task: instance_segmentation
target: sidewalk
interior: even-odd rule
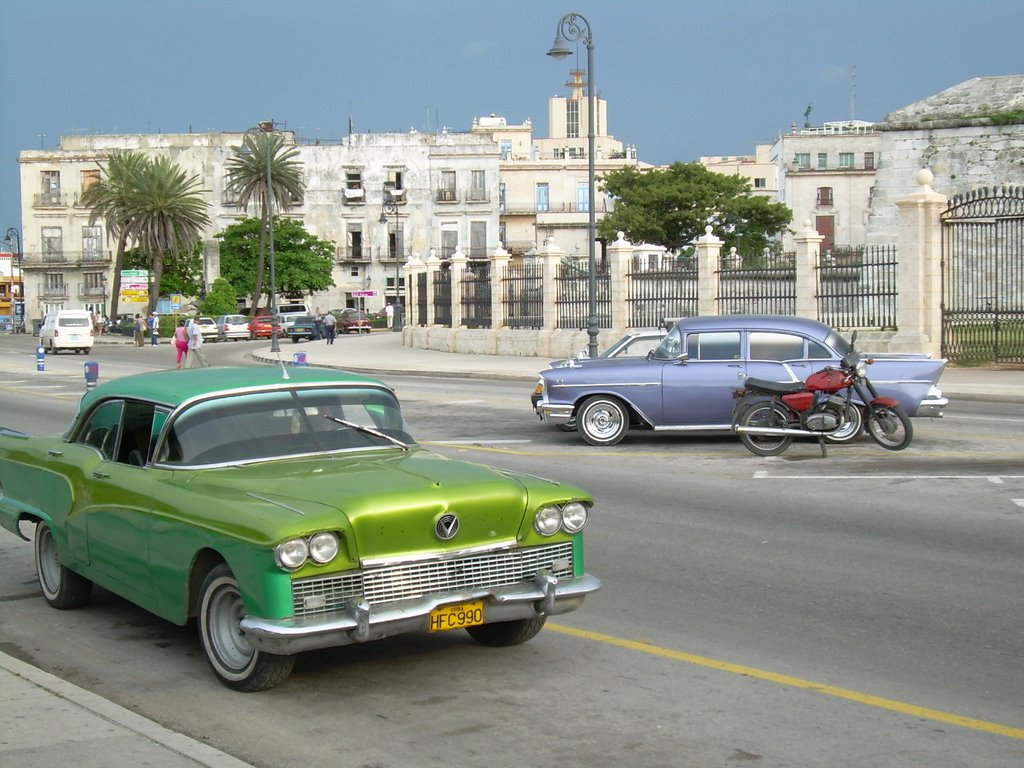
[[[249,764],[200,742],[172,731],[146,718],[39,669],[0,652],[0,721],[6,725],[0,733],[0,764],[22,768],[45,768],[72,763],[78,768],[245,768],[252,768]]]
[[[340,336],[334,345],[327,345],[323,340],[295,344],[286,338],[280,342],[280,360],[291,365],[296,353],[305,353],[307,364],[339,368],[379,376],[390,374],[430,374],[472,378],[486,378],[524,381],[526,393],[536,381],[538,372],[548,366],[550,358],[449,353],[405,347],[401,342],[403,334],[378,331],[360,336]],[[958,398],[996,402],[1024,403],[1024,369],[1010,370],[947,367],[939,381],[939,386],[952,403]],[[274,362],[279,358],[267,348],[262,348],[253,353],[254,358],[263,362]]]

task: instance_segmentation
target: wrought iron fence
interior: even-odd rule
[[[510,328],[529,329],[539,329],[543,327],[543,265],[539,263],[525,263],[521,264],[510,264],[505,267],[502,279],[503,291],[503,325]]]
[[[695,260],[688,258],[659,259],[652,262],[650,256],[633,256],[630,273],[630,294],[627,298],[630,310],[630,325],[635,328],[660,326],[665,318],[695,316],[698,312],[698,275]]]
[[[422,272],[416,275],[417,280],[416,299],[416,312],[417,314],[415,324],[425,328],[428,322],[428,282],[427,280],[428,276],[426,272]]]
[[[434,272],[433,281],[434,324],[451,327],[452,321],[452,305],[451,274],[450,270],[445,269]]]
[[[463,323],[467,328],[492,328],[491,291],[491,264],[487,262],[472,262],[467,265],[460,282],[461,307],[462,311]]]
[[[556,302],[557,320],[556,327],[560,329],[580,329],[587,328],[589,315],[589,265],[585,260],[565,259],[558,266],[556,273]],[[611,328],[611,302],[609,274],[599,272],[596,276],[596,311],[598,328]]]
[[[856,328],[885,330],[894,330],[897,326],[897,246],[875,246],[839,247],[820,255],[816,266],[818,319],[837,329]]]
[[[793,315],[796,311],[796,273],[794,265],[794,254],[788,252],[780,255],[766,254],[757,258],[758,265],[744,266],[741,259],[735,253],[725,254],[720,259],[720,267],[717,273],[719,283],[718,314],[772,314]]]

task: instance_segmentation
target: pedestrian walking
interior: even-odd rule
[[[202,350],[203,343],[203,337],[199,324],[192,319],[190,319],[187,329],[188,333],[188,356],[187,360],[189,368],[202,367],[210,367],[210,363]]]
[[[314,321],[315,331],[315,336],[316,340],[324,339],[324,333],[323,316],[319,307],[315,307],[314,312],[312,316]]]
[[[186,324],[187,320],[181,320],[175,330],[173,336],[177,354],[177,368],[182,368],[182,360],[187,358],[189,346]]]
[[[134,331],[135,347],[144,347],[146,328],[146,320],[137,312],[134,317]]]
[[[326,335],[326,343],[329,345],[333,345],[336,337],[336,319],[333,313],[329,312],[324,316],[323,322]]]
[[[392,328],[394,321],[394,308],[391,303],[387,303],[385,307],[386,322],[388,328]]]
[[[150,316],[148,322],[150,334],[150,338],[151,346],[159,346],[159,318],[157,312],[153,311]]]

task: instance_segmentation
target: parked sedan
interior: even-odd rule
[[[219,340],[219,329],[215,320],[209,317],[199,317],[196,321],[204,341],[210,341],[215,342]]]
[[[257,316],[250,319],[248,326],[249,339],[271,338],[276,325],[280,333],[280,327],[277,321],[269,315]]]
[[[318,338],[316,323],[312,316],[306,315],[301,315],[292,317],[286,332],[295,344],[303,339],[313,340]]]
[[[25,539],[33,525],[36,572],[44,599],[58,610],[85,606],[96,584],[179,626],[195,619],[202,651],[215,675],[229,688],[248,692],[270,688],[287,678],[298,652],[378,640],[401,633],[464,629],[482,645],[509,646],[526,642],[541,630],[547,617],[575,610],[601,584],[584,570],[583,534],[594,499],[577,486],[435,455],[413,442],[392,389],[377,380],[322,368],[271,366],[160,371],[116,378],[87,391],[65,435],[39,438],[0,427],[0,526]]]
[[[682,318],[669,332],[656,350],[648,356],[590,360],[542,371],[532,399],[535,412],[544,422],[564,428],[575,428],[586,442],[595,445],[614,445],[622,440],[630,428],[675,432],[700,431],[731,432],[732,394],[749,377],[780,381],[801,381],[827,365],[835,365],[850,348],[849,342],[826,325],[813,320],[786,316],[724,316]],[[947,362],[922,355],[886,355],[877,358],[871,370],[871,378],[881,395],[896,397],[910,416],[940,417],[947,402],[936,384]],[[839,440],[855,439],[855,433],[835,436]]]
[[[248,322],[245,316],[240,314],[220,315],[216,320],[216,324],[218,329],[218,337],[223,340],[229,340],[236,341],[240,339],[246,339],[250,338]]]
[[[347,308],[337,314],[337,330],[343,333],[349,333],[353,331],[360,333],[364,332],[369,333],[371,330],[371,322],[366,313],[360,310],[352,308]]]
[[[633,357],[644,356],[656,349],[667,334],[667,329],[641,329],[629,332],[615,342],[599,355],[597,359],[607,359],[621,357]],[[589,351],[585,349],[572,358],[557,360],[549,364],[550,368],[566,367],[575,363],[585,363],[590,360]]]

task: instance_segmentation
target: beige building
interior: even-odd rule
[[[792,229],[802,229],[807,221],[824,238],[821,244],[822,251],[833,250],[836,246],[859,245],[865,243],[873,188],[880,157],[881,135],[873,123],[862,121],[829,122],[817,127],[793,128],[777,140],[770,150],[770,157],[781,180],[778,199],[793,211]],[[783,249],[790,252],[794,247],[793,234],[784,235]]]
[[[750,189],[755,195],[768,197],[774,200],[778,198],[779,188],[779,170],[771,154],[772,144],[757,144],[754,155],[730,156],[701,156],[698,161],[709,170],[719,174],[742,176],[749,181]]]

